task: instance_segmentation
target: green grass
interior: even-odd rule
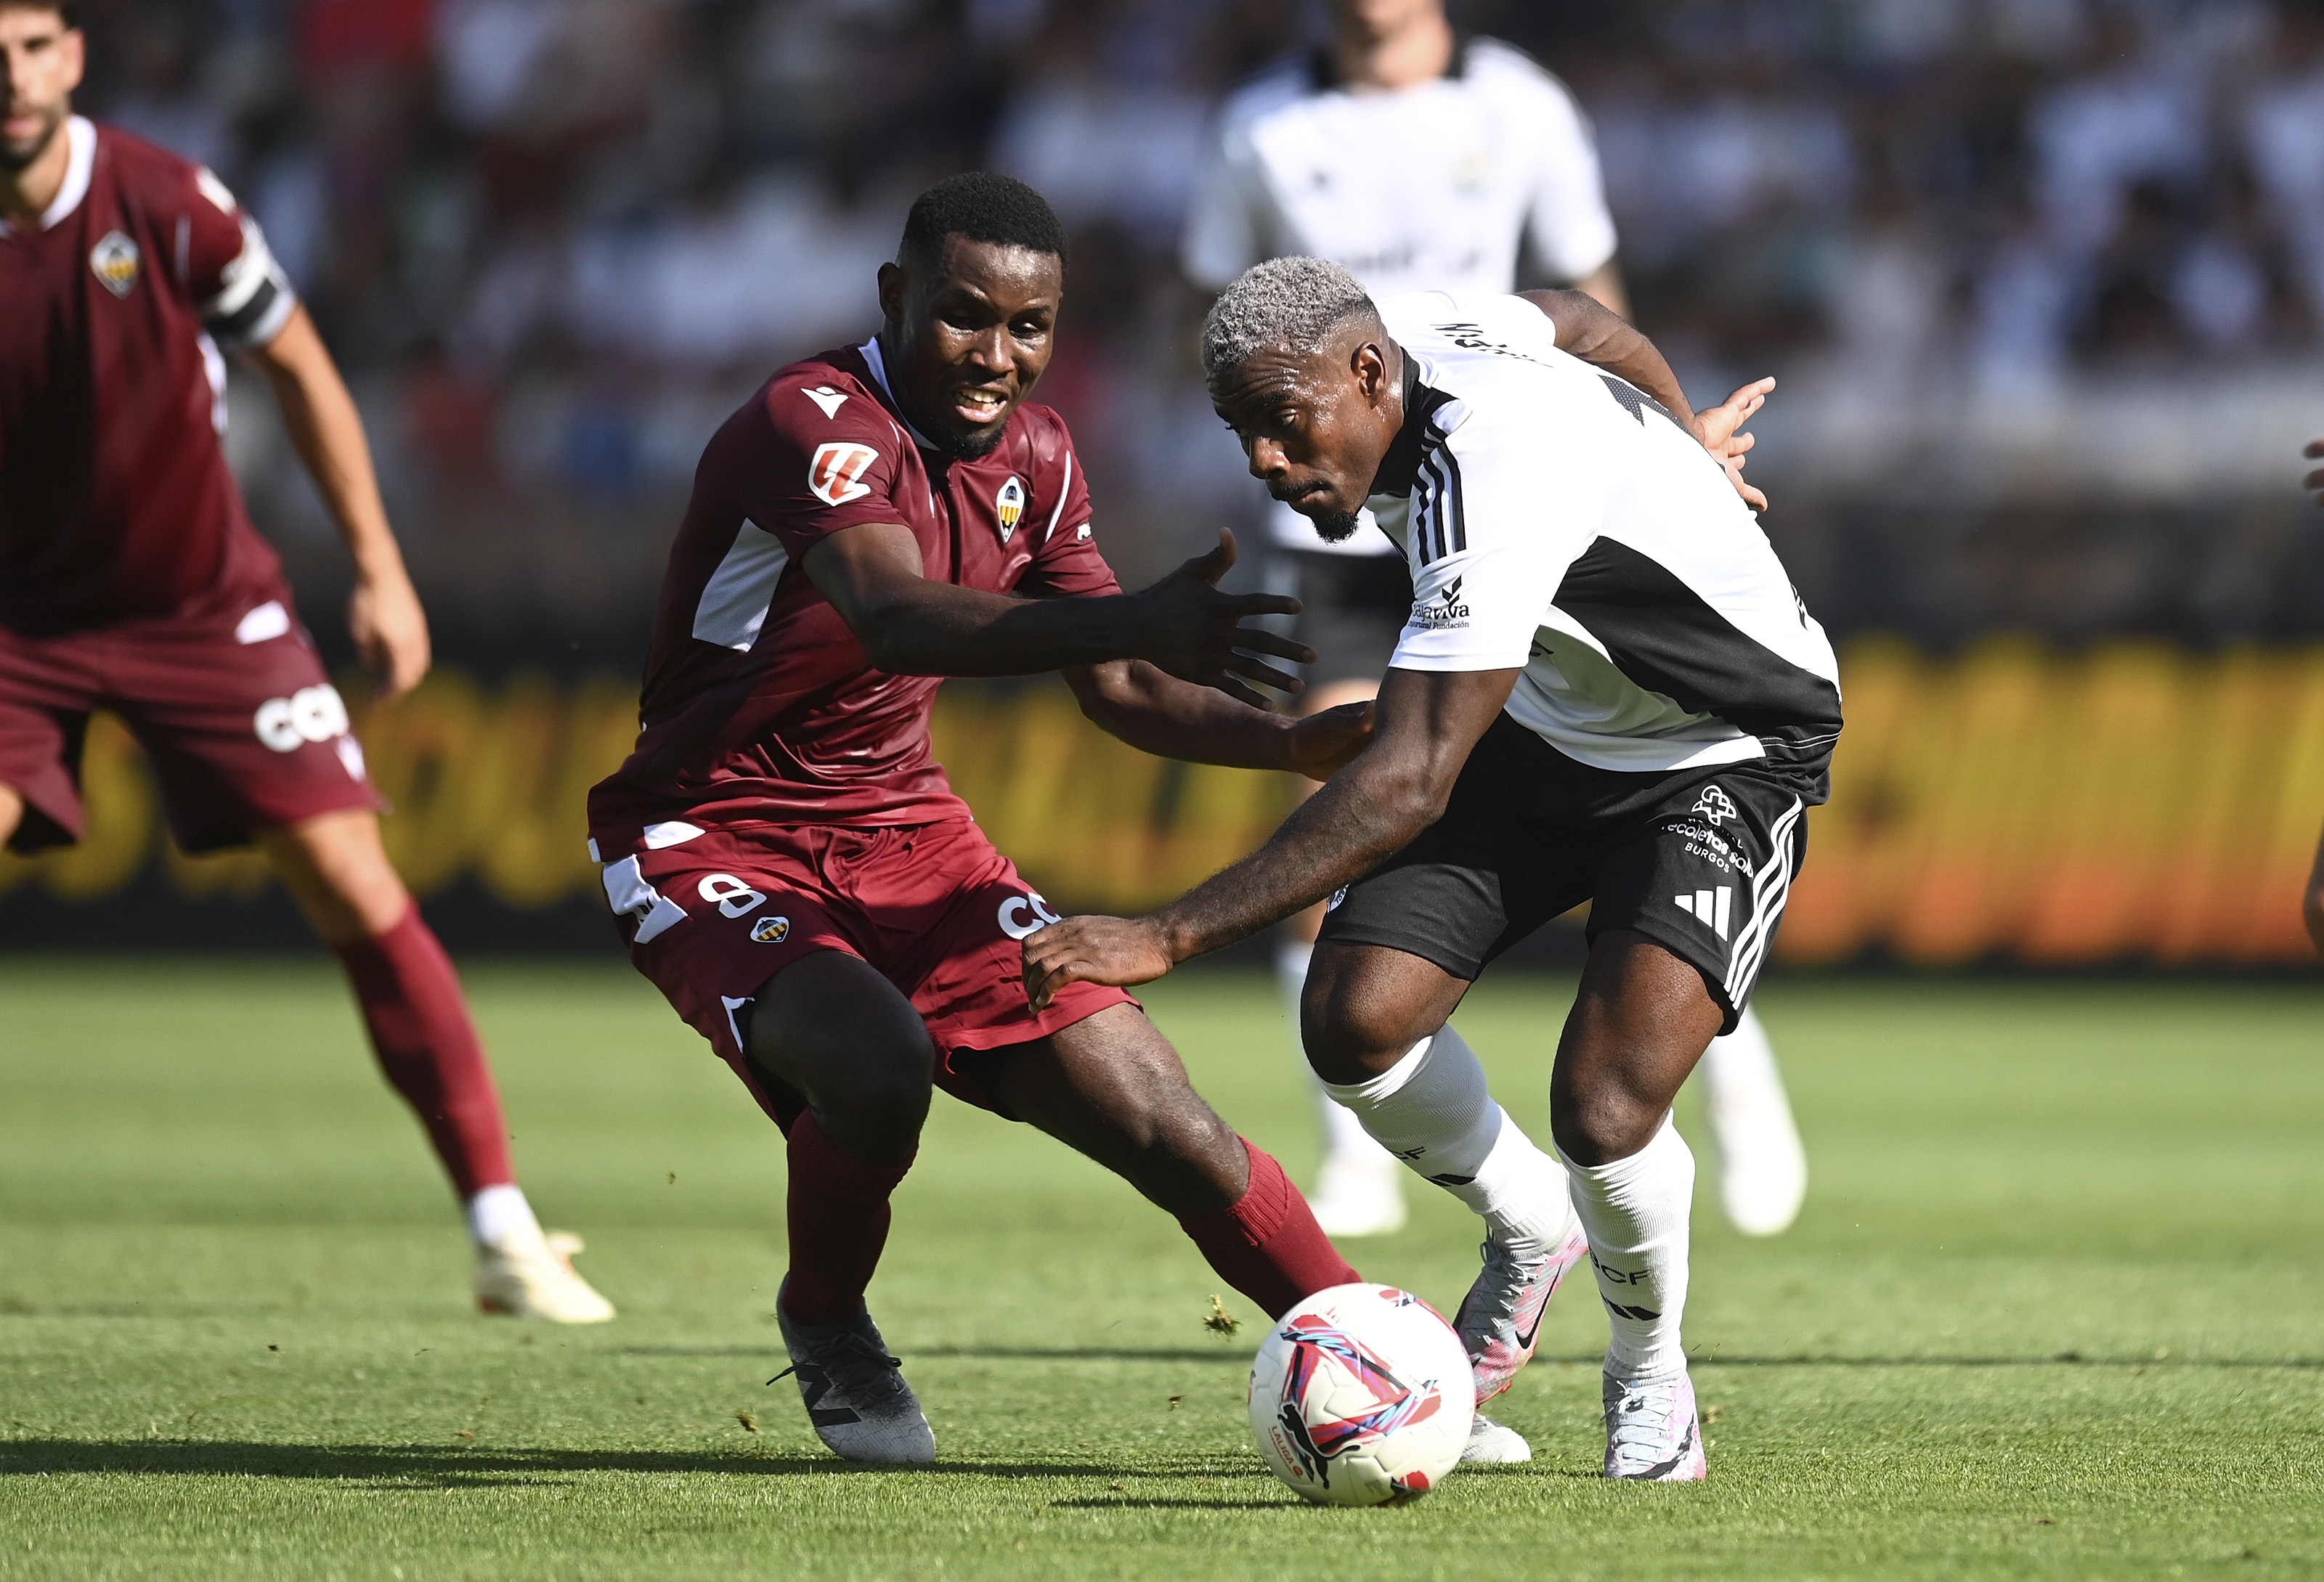
[[[1785,983],[1764,996],[1814,1160],[1808,1209],[1789,1236],[1748,1243],[1702,1200],[1689,1336],[1712,1439],[1711,1483],[1696,1487],[1609,1486],[1595,1476],[1600,1315],[1582,1286],[1552,1310],[1542,1356],[1498,1412],[1536,1442],[1530,1468],[1461,1475],[1408,1510],[1306,1509],[1266,1475],[1248,1442],[1240,1392],[1254,1328],[1222,1341],[1198,1322],[1216,1283],[1171,1225],[1107,1176],[1028,1133],[940,1099],[872,1302],[935,1422],[945,1461],[930,1474],[847,1473],[807,1431],[767,1314],[780,1266],[782,1167],[774,1133],[696,1038],[620,964],[479,967],[470,975],[537,1204],[592,1242],[584,1266],[624,1310],[619,1323],[577,1333],[480,1319],[465,1306],[466,1246],[415,1128],[373,1078],[342,989],[323,963],[14,961],[0,965],[0,1577],[541,1578],[1028,1577],[2316,1577],[2324,1568],[2324,993],[2291,986]],[[1235,1122],[1304,1173],[1313,1126],[1263,980],[1188,975],[1150,996],[1205,1090]],[[1539,1136],[1563,985],[1519,980],[1483,989],[1462,1019],[1512,1111]],[[1473,1270],[1473,1222],[1432,1196],[1402,1236],[1353,1247],[1364,1270],[1451,1306]]]

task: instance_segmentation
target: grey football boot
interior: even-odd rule
[[[796,1321],[782,1311],[779,1291],[776,1316],[792,1366],[769,1381],[770,1385],[787,1375],[795,1375],[810,1421],[821,1441],[841,1458],[853,1462],[899,1467],[929,1465],[935,1460],[934,1434],[912,1391],[901,1376],[899,1360],[888,1353],[880,1331],[867,1313],[835,1324],[810,1324]]]

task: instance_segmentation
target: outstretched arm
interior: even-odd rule
[[[292,441],[351,552],[358,575],[348,614],[351,634],[364,662],[382,678],[383,695],[392,699],[416,685],[430,667],[430,647],[426,621],[387,519],[358,412],[304,306],[300,305],[270,342],[245,354],[271,382]]]
[[[1624,379],[1657,400],[1683,425],[1692,427],[1693,414],[1683,389],[1664,356],[1642,333],[1583,290],[1534,290],[1521,294],[1553,321],[1556,345],[1563,351]]]
[[[1558,348],[1628,382],[1660,402],[1724,466],[1738,494],[1757,511],[1767,509],[1766,495],[1742,480],[1743,458],[1757,440],[1739,427],[1761,408],[1776,382],[1770,376],[1739,388],[1718,406],[1697,414],[1688,406],[1684,393],[1665,359],[1644,335],[1583,290],[1526,291],[1523,296],[1552,319]]]
[[[1256,657],[1268,654],[1306,663],[1314,656],[1305,646],[1240,622],[1250,617],[1298,612],[1298,601],[1277,595],[1222,593],[1214,584],[1236,559],[1232,535],[1222,529],[1219,546],[1139,594],[1019,600],[927,578],[915,535],[901,524],[869,524],[844,529],[814,544],[801,564],[880,669],[900,675],[982,676],[1024,675],[1139,658],[1174,676],[1221,691],[1258,707],[1266,704],[1248,680],[1296,693],[1303,684]]]
[[[1299,719],[1253,708],[1210,688],[1179,681],[1144,661],[1120,661],[1065,671],[1065,676],[1086,717],[1120,740],[1156,756],[1236,768],[1289,770],[1325,781],[1354,758],[1372,737],[1371,706],[1368,702],[1343,705]]]
[[[1377,734],[1350,766],[1295,812],[1265,847],[1156,913],[1137,919],[1078,916],[1037,933],[1024,942],[1024,980],[1029,1001],[1038,1010],[1065,983],[1084,981],[1126,986],[1157,979],[1183,960],[1231,944],[1319,901],[1399,850],[1441,816],[1469,754],[1507,702],[1519,671],[1426,672],[1390,668],[1376,702]]]

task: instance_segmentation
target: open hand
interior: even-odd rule
[[[1179,679],[1213,687],[1255,707],[1267,708],[1268,701],[1247,683],[1253,681],[1293,694],[1304,691],[1304,683],[1256,656],[1268,655],[1309,664],[1316,657],[1312,649],[1287,638],[1240,623],[1258,616],[1297,614],[1300,602],[1280,594],[1222,594],[1215,585],[1238,557],[1232,532],[1222,529],[1218,546],[1132,598],[1138,656]]]
[[[1028,936],[1022,943],[1022,980],[1030,1007],[1036,1013],[1047,1007],[1057,991],[1071,982],[1086,982],[1121,987],[1145,983],[1165,975],[1175,963],[1162,943],[1158,931],[1149,920],[1090,915],[1072,917]]]
[[[1302,720],[1290,731],[1291,768],[1311,779],[1323,783],[1354,759],[1371,740],[1374,728],[1374,704],[1369,699],[1326,709]]]
[[[1744,455],[1756,445],[1756,437],[1740,428],[1764,406],[1767,393],[1775,388],[1777,381],[1769,376],[1737,389],[1721,404],[1697,413],[1692,425],[1696,437],[1727,471],[1733,488],[1753,510],[1767,510],[1768,502],[1764,493],[1743,480]]]
[[[391,701],[408,692],[424,677],[431,664],[431,645],[424,612],[407,575],[400,569],[360,579],[350,599],[348,616],[350,633],[364,665],[379,677],[379,702]]]

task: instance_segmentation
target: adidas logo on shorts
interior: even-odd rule
[[[1733,887],[1721,885],[1715,889],[1702,889],[1674,896],[1674,901],[1680,909],[1711,928],[1723,942],[1729,936]]]

